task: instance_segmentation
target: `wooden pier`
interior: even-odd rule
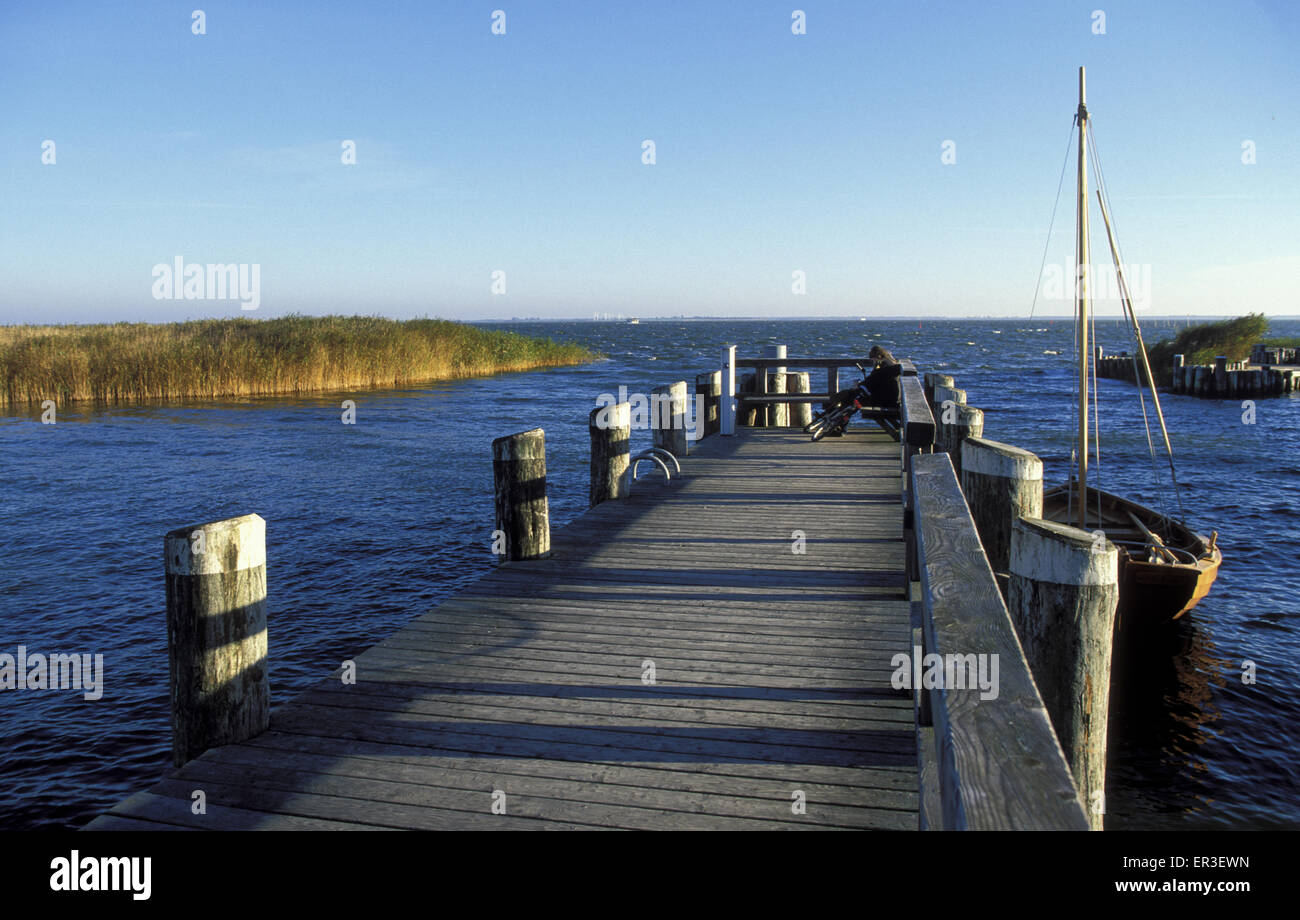
[[[772,429],[703,441],[673,481],[638,482],[629,499],[602,503],[554,534],[548,559],[506,564],[357,658],[355,686],[330,678],[273,711],[269,731],[250,740],[209,751],[93,822],[89,828],[407,828],[411,829],[628,828],[699,829],[827,828],[916,828],[918,781],[912,694],[890,688],[890,657],[910,644],[897,445],[883,432],[862,430],[814,444],[797,431]],[[192,813],[194,791],[204,790],[207,814]]]
[[[628,402],[591,413],[593,508],[551,535],[545,491],[545,437],[540,428],[496,439],[493,448],[500,567],[291,700],[265,714],[266,640],[264,530],[255,514],[167,535],[171,664],[177,770],[88,824],[90,829],[1085,829],[1091,823],[1070,770],[1100,789],[1100,775],[1065,757],[1018,638],[988,556],[1005,560],[1008,547],[984,548],[980,537],[1003,542],[1042,490],[1027,453],[981,439],[983,416],[946,375],[924,375],[903,361],[899,406],[873,408],[882,430],[862,426],[814,443],[797,427],[737,427],[741,406],[782,407],[762,415],[764,425],[795,420],[836,387],[838,370],[866,359],[788,357],[783,348],[740,362],[729,345],[721,367],[695,379],[702,409],[697,441],[656,429],[652,452],[631,456]],[[983,457],[962,475],[979,494],[977,525],[957,474],[967,442]],[[686,383],[660,388],[674,430],[686,411]],[[737,387],[737,365],[780,380],[744,396]],[[637,464],[651,458],[665,476],[636,481]],[[827,393],[812,393],[801,375],[825,371]],[[1059,577],[1032,568],[1023,575],[1050,585]],[[222,548],[218,558],[202,555],[205,539]]]

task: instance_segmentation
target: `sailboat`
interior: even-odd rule
[[[1071,481],[1044,492],[1044,518],[1069,524],[1094,533],[1100,531],[1119,549],[1119,606],[1116,630],[1166,626],[1186,614],[1209,592],[1222,561],[1215,531],[1207,538],[1167,513],[1088,485],[1090,420],[1089,403],[1090,379],[1095,386],[1095,362],[1090,371],[1089,324],[1090,320],[1088,198],[1088,168],[1090,117],[1086,107],[1085,70],[1079,67],[1077,195],[1076,290],[1076,341],[1078,360],[1078,446]],[[1134,337],[1135,360],[1139,359],[1139,399],[1149,390],[1168,459],[1174,494],[1181,512],[1181,501],[1168,433],[1141,333],[1128,291],[1099,172],[1097,194],[1116,273],[1121,302]],[[1154,459],[1155,453],[1148,420],[1148,441]]]

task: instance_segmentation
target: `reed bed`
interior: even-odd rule
[[[0,326],[0,404],[87,401],[112,403],[297,394],[344,389],[400,387],[420,383],[584,363],[598,357],[581,346],[435,319],[396,320],[355,316],[292,316],[269,319],[214,319],[165,324],[127,323],[95,325]]]

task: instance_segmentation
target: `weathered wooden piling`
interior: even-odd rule
[[[164,536],[173,763],[179,767],[209,748],[246,740],[268,729],[270,708],[267,663],[265,520],[253,514],[171,531]]]
[[[1020,519],[1014,525],[1011,539],[1008,608],[1035,679],[1084,802],[1092,829],[1103,828],[1106,738],[1113,626],[1118,599],[1118,550],[1103,537],[1065,525],[1037,519]]]
[[[1173,379],[1172,386],[1176,393],[1182,390],[1182,374],[1185,363],[1185,356],[1182,354],[1175,354],[1172,359],[1173,363]]]
[[[1043,506],[1043,464],[1033,453],[1014,446],[981,437],[969,437],[961,445],[961,479],[962,489],[990,564],[995,573],[1009,572],[1011,535],[1014,524],[1020,517],[1041,518]]]
[[[923,376],[923,391],[933,413],[936,409],[935,390],[936,386],[956,387],[954,378],[950,375],[933,372],[926,372]]]
[[[550,554],[549,514],[546,493],[545,437],[543,428],[535,429],[495,439],[492,444],[494,480],[496,528],[504,538],[504,553],[499,554],[504,562],[544,558]]]
[[[626,498],[630,493],[631,480],[630,469],[630,403],[625,402],[592,410],[589,419],[589,427],[591,448],[589,502],[591,508],[609,499]]]
[[[773,403],[765,406],[767,417],[766,427],[788,427],[789,419],[789,408],[787,403]],[[766,395],[784,395],[786,391],[788,374],[783,371],[767,374],[767,380]],[[760,409],[760,413],[764,410]]]
[[[720,433],[720,409],[723,374],[721,370],[696,376],[696,394],[703,394],[703,418],[697,421],[697,438],[702,438]]]
[[[789,403],[789,425],[801,428],[811,423],[812,417],[812,404],[808,402]],[[806,394],[811,393],[811,384],[809,372],[793,372],[785,374],[787,392],[793,394]]]
[[[685,457],[688,452],[688,441],[686,425],[687,417],[687,385],[685,381],[679,381],[669,385],[654,388],[651,392],[652,441],[655,446],[667,450],[677,457]]]
[[[767,384],[763,392],[768,394],[783,395],[786,390],[786,368],[781,366],[760,369],[760,373],[764,374]],[[786,403],[769,404],[760,410],[760,416],[765,412],[767,427],[787,427],[789,423],[789,409]],[[763,348],[762,358],[787,358],[787,345],[768,345]]]
[[[747,395],[754,395],[756,390],[756,372],[747,372],[740,377],[737,390],[739,407],[737,413],[737,424],[746,427],[756,427],[760,425],[763,419],[760,409],[756,403],[745,401],[743,397]]]
[[[936,384],[934,388],[933,410],[936,414],[943,412],[946,403],[951,402],[958,406],[967,404],[967,394],[965,390],[944,384]]]
[[[936,442],[936,449],[950,454],[959,482],[962,471],[961,455],[963,442],[970,437],[983,437],[984,415],[982,410],[964,404],[942,405],[938,418]]]

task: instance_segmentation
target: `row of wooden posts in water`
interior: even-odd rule
[[[1300,374],[1293,368],[1251,367],[1245,362],[1229,362],[1226,356],[1216,357],[1214,365],[1197,365],[1185,363],[1184,355],[1174,355],[1169,388],[1173,393],[1215,399],[1257,398],[1278,396],[1300,391]],[[1125,352],[1107,357],[1099,346],[1096,351],[1097,376],[1104,378],[1124,380],[1131,383],[1145,382],[1145,370],[1139,371],[1136,357]]]
[[[991,651],[1000,657],[1001,700],[980,701],[977,689],[914,688],[922,762],[922,827],[1100,827],[1112,631],[1118,595],[1117,550],[1084,531],[1043,520],[1043,464],[1031,452],[984,438],[984,412],[970,406],[950,375],[926,373],[923,388],[910,364],[905,363],[899,419],[908,579],[921,589],[913,604],[913,641],[927,653],[964,656]],[[271,702],[267,681],[265,522],[256,514],[170,532],[165,539],[174,762],[179,766],[210,747],[244,740],[267,730]],[[494,550],[503,561],[542,558],[550,552],[544,431],[539,428],[496,439],[492,445],[495,511]],[[631,452],[630,405],[624,402],[591,411],[591,506],[628,496],[637,459]],[[724,381],[737,384],[735,350],[731,345],[728,366],[695,379],[705,407],[696,438],[734,433],[737,404],[723,398]],[[688,389],[684,380],[656,389],[669,424],[653,430],[655,447],[684,457],[690,450],[685,423]],[[828,392],[836,384],[834,368],[828,371]]]

